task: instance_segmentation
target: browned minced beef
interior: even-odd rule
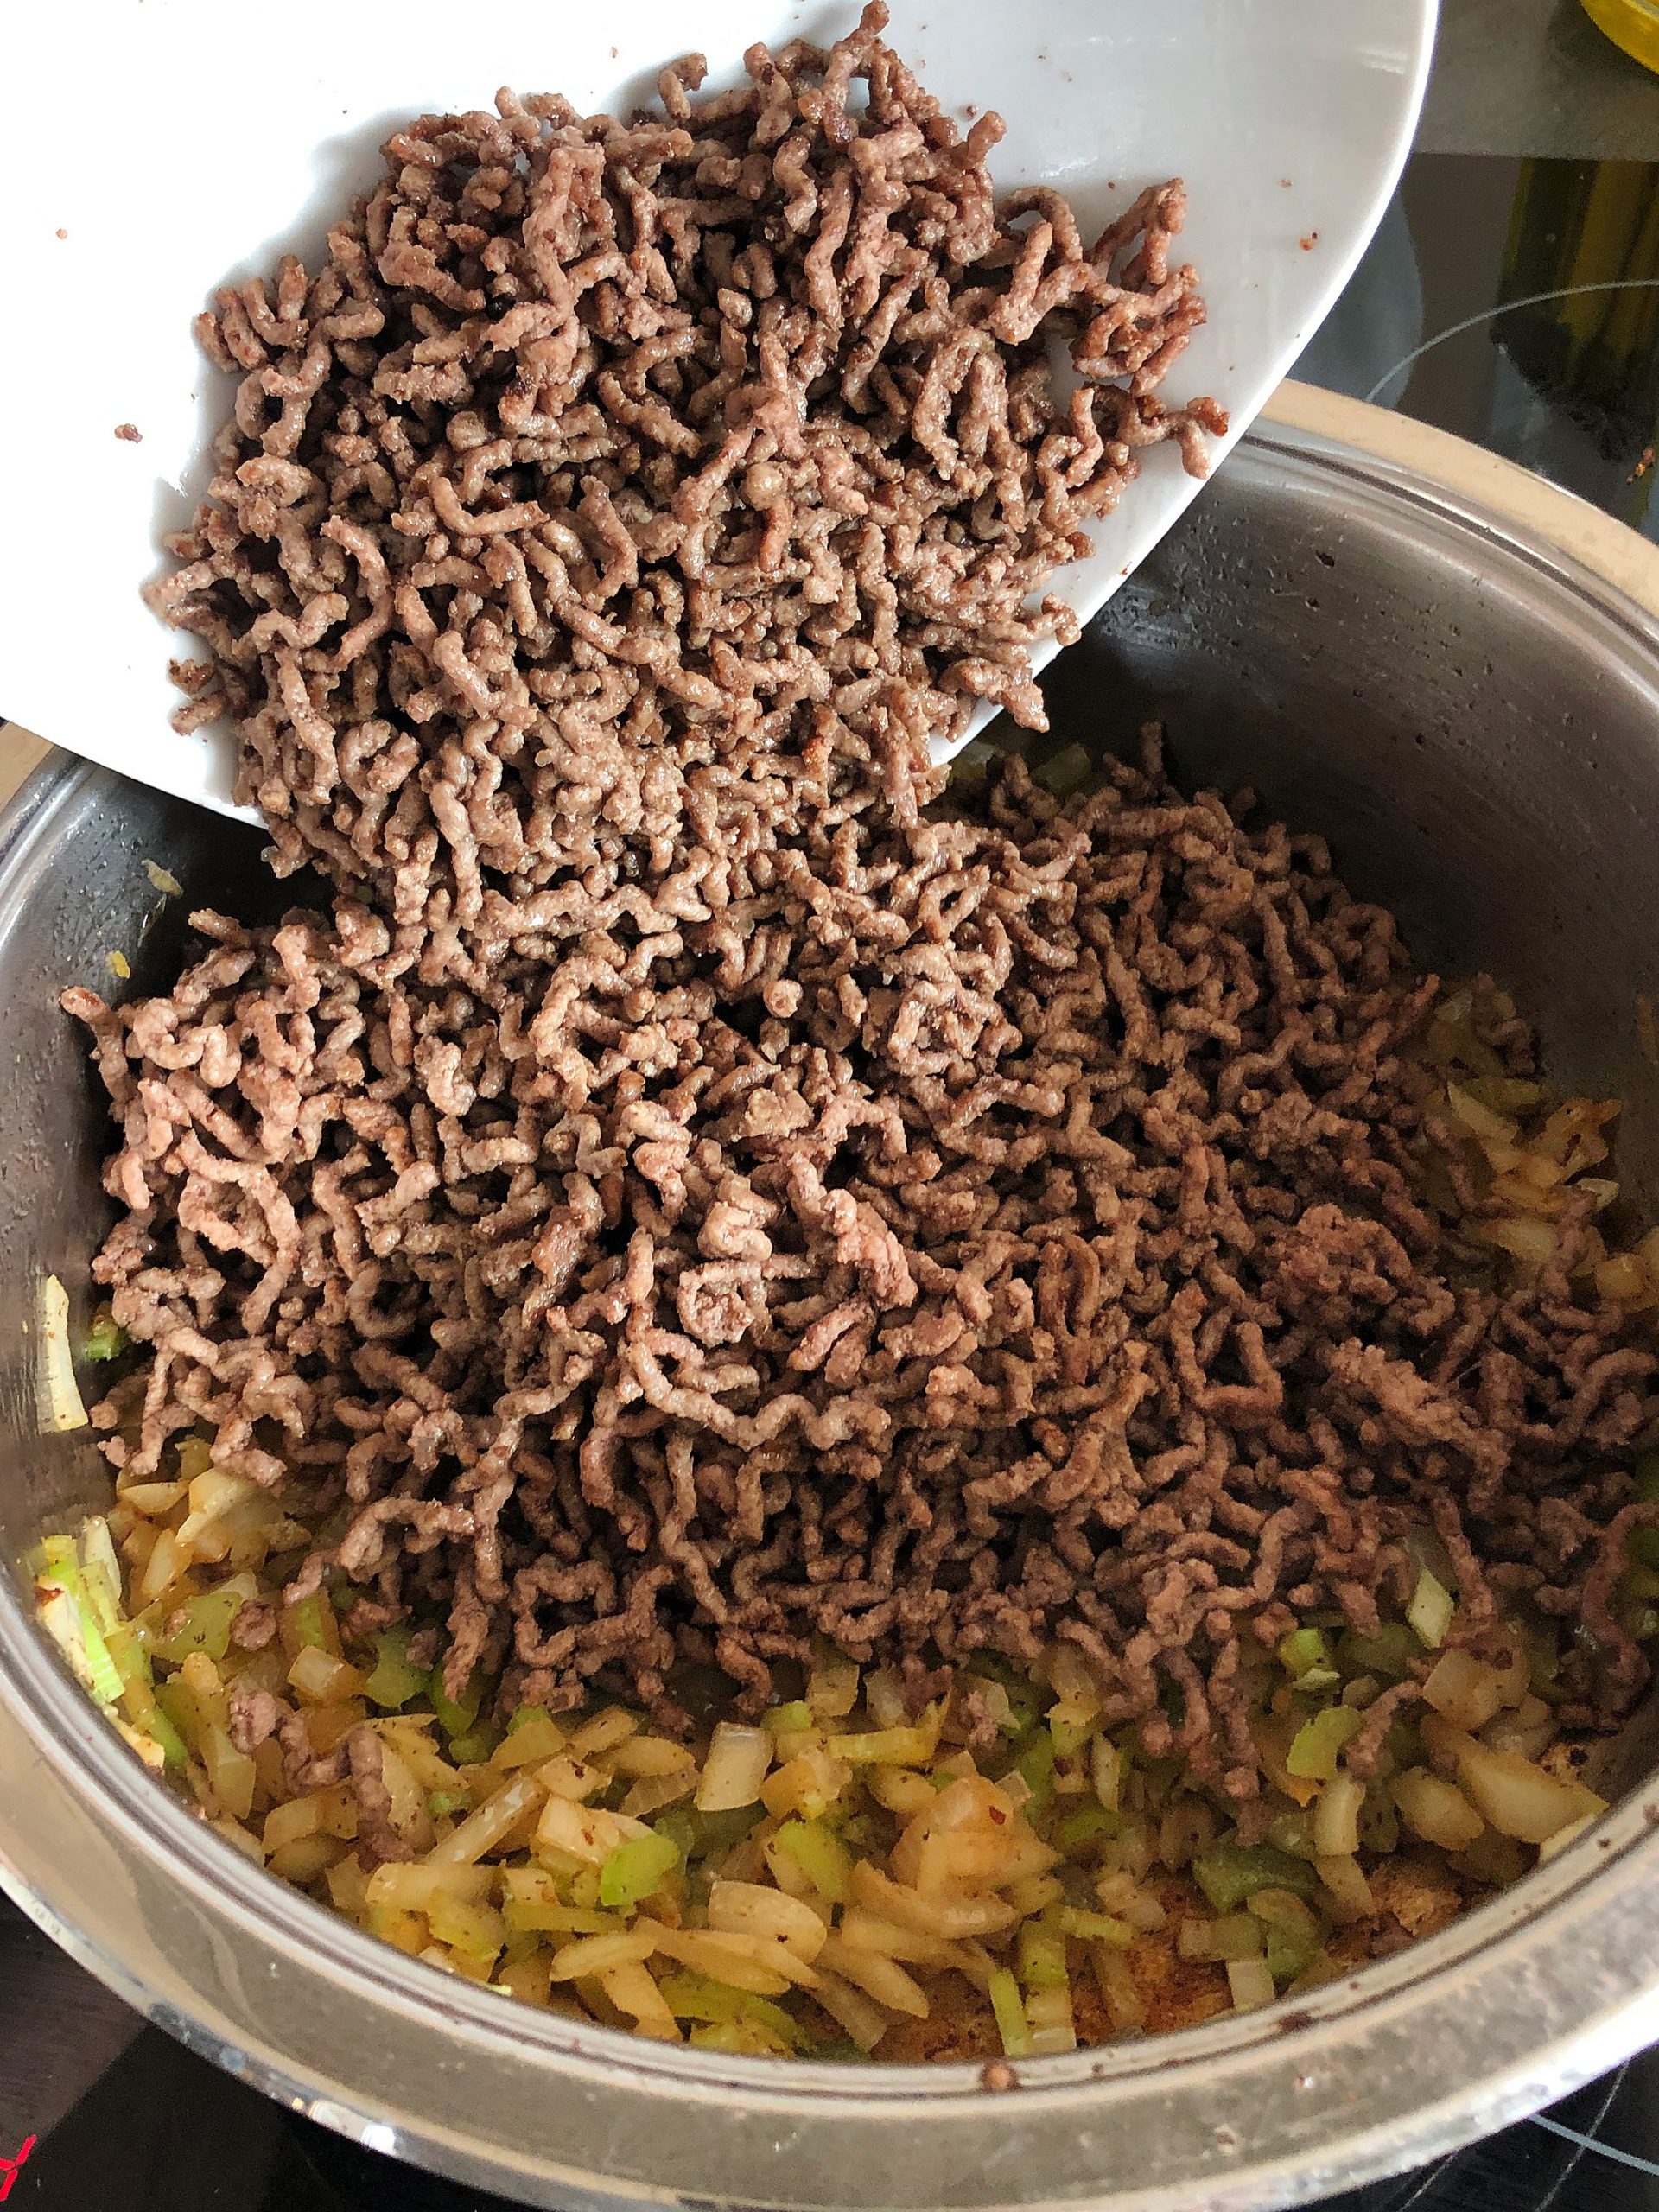
[[[437,981],[386,970],[391,927],[351,899],[259,933],[201,914],[210,948],[169,995],[113,1009],[77,990],[123,1133],[106,1179],[126,1211],[97,1263],[119,1320],[154,1355],[98,1412],[118,1464],[149,1474],[183,1430],[207,1433],[218,1465],[284,1489],[323,1535],[289,1594],[338,1567],[387,1618],[447,1616],[451,1680],[505,1664],[505,1695],[567,1702],[620,1679],[671,1723],[675,1659],[715,1659],[753,1702],[818,1631],[859,1656],[932,1668],[989,1647],[1022,1663],[1054,1632],[1085,1650],[1112,1687],[1109,1709],[1243,1799],[1257,1783],[1238,1675],[1243,1649],[1325,1606],[1366,1630],[1415,1582],[1406,1531],[1439,1531],[1474,1637],[1508,1591],[1593,1632],[1604,1661],[1572,1646],[1569,1718],[1621,1708],[1644,1669],[1606,1606],[1630,1519],[1629,1448],[1646,1421],[1653,1358],[1569,1294],[1581,1222],[1564,1215],[1560,1260],[1519,1288],[1472,1287],[1466,1254],[1413,1193],[1427,1081],[1402,1050],[1437,993],[1408,969],[1390,915],[1346,893],[1320,843],[1171,787],[1154,763],[1062,805],[1016,765],[925,812],[922,773],[864,782],[859,803],[779,808],[766,841],[712,858],[690,819],[678,834],[701,870],[657,904],[572,884]],[[1515,1069],[1531,1065],[1530,1039],[1485,1010]]]
[[[1171,411],[1154,393],[1204,315],[1192,270],[1169,262],[1185,200],[1179,180],[1146,192],[1090,244],[1057,193],[1031,187],[995,206],[985,161],[1003,125],[986,114],[963,136],[879,37],[886,10],[876,5],[837,47],[752,48],[743,86],[693,104],[699,57],[663,72],[661,113],[581,118],[563,99],[499,97],[499,115],[427,116],[389,140],[383,181],[329,235],[327,262],[222,292],[199,330],[215,361],[244,372],[207,499],[151,604],[206,643],[207,658],[178,665],[186,729],[229,710],[241,739],[237,791],[270,819],[280,869],[319,859],[340,883],[365,882],[401,926],[397,950],[484,925],[490,900],[569,885],[627,899],[643,879],[662,880],[688,814],[715,849],[762,836],[775,807],[770,783],[833,749],[842,723],[950,734],[984,698],[1039,721],[1029,645],[1076,632],[1065,606],[1032,597],[1113,507],[1147,445],[1174,438],[1195,473],[1224,415],[1207,399]],[[1077,388],[1062,397],[1051,372],[1053,341],[1069,343]]]

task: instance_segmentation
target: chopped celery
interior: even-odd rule
[[[798,2045],[784,2042],[773,2031],[752,2018],[741,2017],[700,2026],[692,2030],[687,2040],[693,2048],[713,2050],[734,2055],[771,2056],[783,2055]]]
[[[743,1992],[687,1970],[664,1976],[658,1985],[665,2002],[676,2017],[713,2024],[747,2020],[765,2030],[792,2049],[800,2049],[805,2039],[798,2024],[780,2005],[766,1999]],[[834,2049],[815,2051],[814,2056],[834,2056]]]
[[[1297,1778],[1328,1781],[1335,1777],[1339,1753],[1363,1726],[1363,1715],[1355,1707],[1337,1704],[1317,1712],[1299,1729],[1286,1754],[1286,1770]]]
[[[107,1362],[118,1357],[127,1349],[130,1340],[127,1333],[116,1320],[108,1306],[99,1306],[88,1330],[84,1349],[86,1358],[94,1362]]]
[[[411,1665],[408,1654],[412,1632],[406,1624],[399,1624],[388,1628],[372,1639],[377,1662],[365,1681],[365,1694],[372,1703],[385,1710],[399,1710],[427,1687],[426,1672]]]
[[[1275,1847],[1295,1857],[1311,1860],[1318,1855],[1313,1838],[1315,1816],[1313,1807],[1290,1808],[1274,1817],[1268,1828],[1267,1840]]]
[[[155,1694],[157,1707],[184,1746],[188,1754],[196,1751],[201,1727],[200,1715],[195,1700],[181,1676],[175,1676],[156,1685]]]
[[[427,1798],[427,1811],[435,1818],[458,1812],[464,1812],[470,1809],[470,1799],[465,1793],[442,1789],[435,1789],[429,1792]]]
[[[805,1700],[782,1704],[768,1710],[761,1717],[761,1725],[774,1736],[799,1733],[814,1726],[814,1716],[811,1707]]]
[[[1067,1986],[1069,1982],[1063,1932],[1038,1920],[1027,1919],[1020,1925],[1017,1948],[1019,1978],[1025,1988],[1032,1990]]]
[[[615,1847],[604,1860],[599,1877],[599,1904],[603,1907],[631,1906],[658,1892],[667,1875],[680,1864],[681,1853],[671,1836],[654,1831],[641,1836],[631,1837]]]
[[[506,1732],[509,1737],[537,1719],[547,1717],[545,1707],[522,1702],[513,1712],[506,1723]]]
[[[1069,1756],[1082,1749],[1096,1732],[1099,1721],[1099,1712],[1063,1701],[1052,1707],[1047,1716],[1047,1726],[1055,1752],[1060,1756]]]
[[[1055,1747],[1053,1739],[1046,1727],[1033,1727],[1017,1742],[1012,1770],[1021,1775],[1031,1793],[1031,1810],[1039,1815],[1052,1804],[1055,1792]]]
[[[332,1650],[334,1647],[324,1625],[325,1599],[320,1592],[314,1592],[286,1611],[292,1625],[292,1633],[301,1647]]]
[[[444,1734],[451,1738],[464,1738],[475,1724],[481,1703],[481,1685],[475,1675],[469,1679],[459,1700],[451,1700],[444,1688],[444,1660],[441,1660],[431,1669],[427,1685],[429,1697]]]
[[[1096,1804],[1086,1804],[1063,1818],[1053,1831],[1052,1842],[1064,1853],[1072,1853],[1086,1844],[1099,1840],[1110,1840],[1122,1832],[1124,1816],[1117,1811],[1109,1811]]]
[[[79,1545],[80,1562],[87,1594],[100,1627],[108,1637],[125,1624],[122,1603],[123,1577],[106,1522],[100,1516],[92,1516],[82,1526]]]
[[[1363,1636],[1350,1630],[1340,1640],[1338,1656],[1344,1673],[1352,1679],[1369,1674],[1396,1679],[1403,1678],[1421,1656],[1421,1646],[1411,1629],[1403,1623],[1382,1623],[1376,1636]]]
[[[690,1822],[692,1832],[689,1847],[683,1847],[686,1857],[708,1858],[721,1855],[740,1841],[765,1815],[765,1808],[758,1802],[753,1805],[715,1811],[690,1813],[683,1816]],[[680,1831],[678,1822],[671,1816],[659,1820],[654,1824],[658,1832],[671,1835],[678,1842]]]
[[[1001,1967],[991,1972],[986,1987],[1006,2056],[1019,2058],[1029,2055],[1031,2049],[1031,2032],[1017,1980],[1011,1970]]]
[[[1217,1912],[1230,1912],[1260,1890],[1281,1886],[1305,1898],[1313,1895],[1319,1885],[1313,1866],[1269,1845],[1245,1846],[1213,1845],[1196,1856],[1192,1862],[1192,1874]]]
[[[82,1573],[73,1540],[65,1535],[44,1539],[35,1554],[39,1618],[58,1643],[73,1670],[100,1706],[112,1704],[120,1697],[123,1681],[111,1657]]]
[[[790,1856],[827,1901],[833,1904],[845,1903],[850,1892],[851,1859],[839,1836],[823,1822],[789,1820],[778,1829],[774,1841]]]
[[[1455,1608],[1452,1596],[1427,1568],[1421,1569],[1407,1614],[1408,1624],[1427,1649],[1439,1649],[1451,1627]]]
[[[479,1722],[463,1733],[451,1736],[448,1745],[450,1757],[456,1765],[480,1764],[487,1761],[501,1739],[501,1731],[493,1722]]]
[[[1058,1923],[1065,1934],[1083,1941],[1104,1942],[1116,1948],[1126,1948],[1134,1942],[1136,1931],[1129,1923],[1112,1916],[1071,1906],[1061,1906],[1058,1915]]]
[[[1290,1632],[1281,1638],[1277,1647],[1277,1655],[1287,1672],[1299,1680],[1313,1669],[1329,1669],[1332,1663],[1324,1632],[1316,1627],[1304,1627]]]
[[[1274,1923],[1268,1927],[1266,1941],[1266,1961],[1276,1984],[1294,1980],[1307,1970],[1319,1955],[1322,1947],[1317,1931]]]
[[[156,1656],[174,1664],[181,1664],[193,1652],[204,1652],[215,1662],[224,1658],[229,1649],[232,1624],[245,1602],[245,1590],[218,1588],[186,1599],[177,1610],[177,1625],[154,1643]]]

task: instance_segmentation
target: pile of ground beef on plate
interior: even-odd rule
[[[677,1661],[715,1662],[753,1708],[815,1635],[904,1668],[912,1687],[986,1647],[1027,1664],[1055,1634],[1086,1651],[1147,1741],[1247,1802],[1258,1783],[1239,1661],[1317,1607],[1368,1629],[1411,1592],[1410,1529],[1439,1533],[1475,1640],[1510,1591],[1592,1631],[1565,1662],[1570,1719],[1627,1705],[1644,1663],[1609,1611],[1654,1360],[1570,1294],[1576,1213],[1554,1265],[1509,1292],[1481,1287],[1414,1186],[1428,1084],[1403,1050],[1433,1002],[1383,912],[1350,899],[1319,844],[1168,784],[1155,759],[1064,804],[1015,764],[945,796],[925,742],[986,696],[1038,720],[1026,647],[1066,620],[1027,596],[1114,502],[1150,439],[1194,440],[1213,410],[1165,410],[1150,391],[1200,314],[1189,271],[1167,266],[1179,188],[1150,194],[1091,248],[1052,193],[990,201],[986,117],[963,139],[879,41],[880,10],[831,53],[753,51],[747,86],[694,106],[695,65],[664,74],[664,115],[623,124],[503,97],[500,117],[428,118],[391,141],[385,181],[332,236],[327,268],[222,295],[208,343],[245,369],[218,480],[160,602],[207,642],[191,713],[232,711],[281,868],[320,862],[340,895],[269,931],[199,915],[209,948],[167,995],[112,1008],[76,989],[122,1132],[106,1179],[124,1211],[96,1268],[145,1359],[99,1410],[111,1458],[135,1478],[200,1432],[221,1467],[289,1492],[319,1535],[289,1599],[336,1567],[360,1591],[346,1628],[444,1622],[452,1691],[479,1669],[556,1707],[618,1684],[675,1724]],[[1524,1070],[1532,1040],[1486,1006],[1488,1041]],[[1376,1703],[1349,1761],[1359,1770],[1410,1682]],[[1057,397],[1047,349],[1058,330],[1081,378]]]

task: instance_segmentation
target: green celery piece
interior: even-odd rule
[[[747,2021],[761,2028],[793,2050],[800,2048],[806,2040],[799,2025],[780,2005],[687,1970],[663,1977],[658,1985],[664,1999],[676,2017],[714,2024]]]
[[[61,1592],[60,1599],[45,1593],[38,1605],[39,1613],[79,1679],[99,1706],[115,1703],[121,1694],[123,1682],[107,1647],[81,1568],[73,1538],[56,1535],[43,1540],[35,1555],[35,1573]],[[54,1617],[60,1605],[64,1610],[60,1624]]]
[[[372,1703],[385,1710],[399,1710],[428,1687],[426,1672],[411,1665],[407,1656],[412,1632],[407,1624],[398,1624],[386,1629],[372,1639],[377,1662],[365,1681],[365,1693]]]
[[[1451,1628],[1456,1606],[1452,1594],[1429,1569],[1421,1570],[1414,1594],[1407,1611],[1407,1622],[1427,1649],[1440,1649]]]
[[[179,1610],[186,1617],[171,1633],[156,1641],[154,1649],[156,1657],[177,1666],[194,1652],[204,1652],[215,1662],[223,1659],[228,1652],[232,1624],[245,1600],[240,1593],[215,1588],[187,1599]]]
[[[1266,1961],[1276,1984],[1294,1980],[1311,1966],[1322,1947],[1317,1936],[1275,1923],[1267,1928]]]
[[[84,1348],[86,1359],[101,1363],[114,1359],[127,1349],[130,1340],[126,1332],[116,1321],[111,1312],[106,1307],[102,1307],[96,1313],[89,1328]]]
[[[320,1592],[314,1592],[287,1611],[294,1626],[294,1632],[302,1646],[327,1650],[331,1647],[323,1626],[323,1610],[326,1601]]]
[[[1046,1727],[1032,1727],[1016,1745],[1012,1770],[1021,1775],[1031,1792],[1031,1809],[1038,1815],[1046,1810],[1054,1799],[1055,1749],[1053,1740]]]
[[[174,1677],[156,1684],[155,1694],[157,1708],[184,1746],[187,1757],[196,1749],[196,1741],[200,1727],[200,1716],[194,1700],[181,1678]]]
[[[463,1733],[453,1736],[448,1739],[448,1749],[451,1759],[457,1765],[480,1764],[486,1763],[501,1739],[502,1732],[493,1722],[479,1722]]]
[[[445,1736],[463,1738],[474,1727],[482,1701],[486,1684],[476,1672],[468,1679],[459,1700],[451,1700],[444,1689],[444,1658],[441,1658],[432,1669],[427,1684],[428,1695]]]
[[[1292,1676],[1299,1679],[1315,1669],[1330,1669],[1332,1662],[1331,1655],[1323,1632],[1319,1628],[1303,1627],[1287,1634],[1277,1646],[1277,1655],[1281,1663]]]
[[[850,1892],[851,1858],[838,1836],[823,1822],[789,1820],[777,1830],[776,1844],[793,1859],[826,1900],[833,1904],[845,1903]]]
[[[701,1816],[684,1805],[668,1809],[652,1824],[655,1832],[672,1840],[683,1861],[689,1861],[696,1849]]]
[[[761,1724],[773,1736],[798,1733],[813,1726],[814,1717],[810,1705],[804,1700],[785,1703],[766,1711],[761,1717]]]
[[[510,1736],[526,1726],[533,1719],[543,1716],[546,1709],[543,1707],[524,1703],[516,1707],[506,1724],[506,1733]]]
[[[753,2018],[741,2016],[734,2019],[693,2028],[687,2040],[692,2047],[716,2050],[734,2055],[771,2056],[786,2055],[794,2046],[779,2039],[772,2031]]]
[[[1317,1855],[1313,1841],[1314,1813],[1311,1808],[1299,1808],[1279,1814],[1268,1827],[1267,1840],[1275,1847],[1294,1857],[1311,1860]]]
[[[1109,1840],[1122,1833],[1124,1815],[1117,1811],[1109,1811],[1097,1804],[1086,1804],[1063,1818],[1053,1832],[1052,1841],[1063,1853],[1071,1853],[1084,1845],[1098,1840]]]
[[[1328,1781],[1335,1777],[1339,1753],[1363,1726],[1363,1716],[1357,1709],[1338,1703],[1317,1712],[1299,1729],[1286,1755],[1287,1770],[1299,1778]]]
[[[123,1607],[123,1576],[106,1522],[102,1516],[92,1516],[83,1525],[79,1541],[79,1558],[86,1591],[106,1639],[124,1626],[125,1618]]]
[[[448,1790],[435,1789],[429,1793],[427,1799],[427,1811],[435,1818],[469,1809],[469,1799],[465,1794]]]
[[[1020,1923],[1017,1946],[1019,1980],[1027,1990],[1068,1986],[1069,1978],[1066,1964],[1064,1935],[1058,1929],[1030,1918]]]
[[[1058,1923],[1065,1934],[1084,1941],[1103,1942],[1116,1948],[1127,1948],[1134,1942],[1136,1931],[1129,1923],[1112,1916],[1070,1906],[1061,1906],[1058,1915]]]
[[[764,1807],[758,1803],[750,1806],[711,1812],[693,1812],[690,1816],[695,1824],[694,1838],[687,1857],[706,1858],[723,1854],[749,1833],[765,1815]],[[676,1834],[677,1831],[664,1821],[655,1824],[658,1831]]]
[[[1006,2056],[1020,2058],[1031,2053],[1031,2031],[1017,1981],[1010,1970],[1004,1967],[995,1970],[988,1978],[988,1993]]]
[[[1382,1623],[1376,1635],[1367,1637],[1351,1630],[1341,1637],[1338,1656],[1343,1673],[1351,1680],[1369,1674],[1402,1680],[1421,1656],[1422,1647],[1411,1629],[1403,1623]]]
[[[1192,1874],[1217,1912],[1231,1912],[1262,1889],[1281,1886],[1305,1898],[1311,1897],[1319,1885],[1313,1867],[1268,1844],[1248,1847],[1216,1845],[1198,1854],[1192,1862]]]
[[[666,1876],[680,1864],[680,1851],[671,1837],[654,1831],[639,1837],[630,1837],[613,1849],[604,1860],[599,1877],[599,1903],[602,1908],[631,1907],[659,1891]]]
[[[1047,1725],[1056,1753],[1060,1756],[1069,1756],[1082,1749],[1096,1733],[1098,1723],[1098,1714],[1091,1714],[1082,1719],[1061,1717],[1061,1707],[1057,1705],[1047,1715]]]

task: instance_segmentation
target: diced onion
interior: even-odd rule
[[[1456,1649],[1444,1652],[1423,1683],[1421,1694],[1432,1707],[1455,1726],[1474,1733],[1495,1716],[1503,1704],[1504,1676],[1466,1651]]]
[[[736,1809],[756,1802],[771,1763],[772,1739],[764,1729],[722,1721],[716,1725],[694,1801],[699,1811],[710,1812]]]
[[[783,1943],[798,1957],[810,1963],[824,1945],[827,1932],[823,1920],[807,1904],[766,1885],[716,1878],[713,1884],[709,1900],[709,1925],[717,1931],[758,1936]]]
[[[1484,1744],[1471,1743],[1459,1759],[1459,1784],[1478,1812],[1499,1832],[1524,1842],[1541,1844],[1578,1817],[1604,1809],[1600,1801],[1578,1785],[1560,1781],[1517,1752],[1495,1751]]]
[[[1407,1622],[1427,1648],[1438,1649],[1451,1626],[1454,1611],[1454,1600],[1445,1587],[1426,1567],[1421,1572],[1407,1614]]]
[[[1234,2009],[1237,2011],[1254,2009],[1273,2002],[1275,1993],[1273,1976],[1264,1959],[1246,1958],[1227,1961],[1226,1969]]]
[[[1413,1768],[1396,1777],[1393,1785],[1393,1799],[1407,1827],[1425,1840],[1455,1851],[1474,1841],[1484,1827],[1484,1818],[1456,1785],[1421,1768]]]

